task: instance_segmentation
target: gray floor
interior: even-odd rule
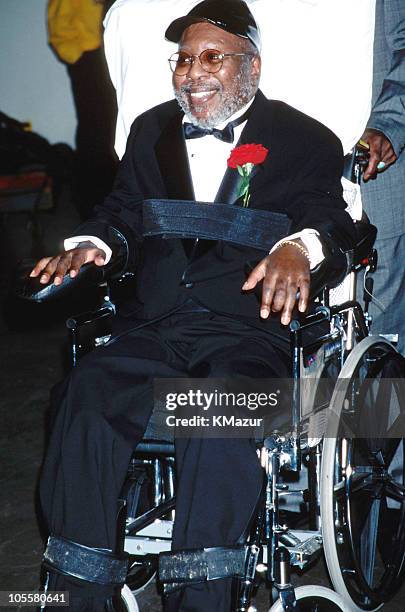
[[[37,588],[40,561],[43,545],[36,517],[35,488],[43,451],[43,423],[50,387],[61,378],[64,368],[64,351],[65,331],[63,320],[60,318],[35,329],[10,331],[3,321],[0,331],[0,370],[2,380],[0,406],[1,427],[0,442],[0,493],[1,497],[0,516],[0,590],[29,590]],[[47,252],[52,252],[56,249],[61,237],[69,233],[79,220],[66,193],[58,205],[56,213],[43,214],[41,218]],[[30,240],[25,218],[7,220],[8,237],[20,256],[29,255]],[[308,573],[294,579],[297,584],[329,584],[321,559]],[[153,584],[139,598],[142,612],[160,612],[161,604]],[[388,612],[404,612],[404,588],[394,599],[383,608]],[[260,612],[268,610],[266,590],[262,588],[259,593],[257,604]],[[20,246],[14,245],[17,239]]]

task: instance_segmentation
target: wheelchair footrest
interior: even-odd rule
[[[47,545],[43,558],[43,563],[46,568],[52,571],[77,578],[85,581],[102,585],[121,585],[125,583],[128,569],[128,556],[117,557],[108,549],[91,548],[69,540],[60,537],[50,536]]]
[[[280,543],[284,545],[288,550],[290,554],[290,558],[291,566],[296,566],[303,570],[307,565],[317,558],[322,551],[322,537],[320,532],[290,531],[285,534],[281,535],[279,539]]]
[[[246,545],[241,546],[229,546],[164,552],[159,555],[159,580],[166,585],[171,584],[177,588],[181,583],[192,582],[201,582],[229,577],[243,577],[245,574],[247,556],[250,552],[250,547]]]

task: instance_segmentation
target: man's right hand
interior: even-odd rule
[[[56,285],[61,285],[63,278],[67,273],[72,278],[76,277],[81,267],[85,264],[92,262],[99,266],[103,266],[106,258],[104,251],[96,247],[89,247],[78,247],[61,253],[53,257],[47,257],[40,259],[31,272],[29,277],[38,277],[40,274],[40,284],[47,284],[53,276],[53,283]]]
[[[383,172],[397,160],[397,156],[389,139],[381,132],[375,129],[367,128],[360,139],[364,141],[368,144],[370,154],[368,163],[364,171],[363,178],[366,182],[370,179],[375,179],[379,173]],[[380,163],[383,167],[378,167]]]

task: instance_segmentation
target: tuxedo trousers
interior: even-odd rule
[[[116,336],[106,345],[85,356],[67,379],[52,391],[51,432],[40,480],[41,505],[49,533],[91,547],[115,549],[116,541],[116,518],[117,502],[133,451],[142,438],[153,408],[153,379],[159,378],[191,377],[195,378],[247,376],[253,378],[287,377],[290,373],[289,346],[285,339],[229,317],[207,312],[176,312],[158,322],[144,324]],[[254,441],[249,439],[176,438],[176,512],[172,549],[209,547],[234,544],[241,541],[255,511],[262,488],[264,474],[257,457]],[[163,608],[168,611],[200,611],[224,612],[231,609],[231,578],[186,586],[166,597]],[[51,573],[49,585],[54,590],[69,590],[72,610],[103,611],[103,602],[113,589]]]

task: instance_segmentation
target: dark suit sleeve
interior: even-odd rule
[[[312,228],[318,231],[322,242],[328,252],[343,261],[343,253],[352,249],[355,241],[355,232],[353,222],[349,214],[345,211],[346,205],[342,197],[342,189],[341,180],[343,165],[343,156],[340,141],[328,131],[319,142],[308,149],[307,154],[302,157],[302,164],[293,181],[290,190],[287,207],[289,216],[293,219],[292,231],[296,232],[306,228]]]
[[[398,156],[405,147],[405,4],[404,0],[384,0],[384,26],[385,44],[390,56],[390,64],[378,96],[373,106],[367,127],[376,129],[384,133],[391,143]],[[374,61],[379,61],[377,56]]]
[[[120,163],[112,191],[106,198],[102,204],[98,205],[95,209],[93,218],[81,225],[75,230],[76,235],[90,235],[98,237],[112,248],[113,256],[122,255],[126,261],[126,268],[135,269],[139,257],[139,253],[142,240],[142,205],[143,197],[139,187],[135,167],[135,140],[138,134],[139,122],[135,121],[132,127],[127,143],[126,151]]]

